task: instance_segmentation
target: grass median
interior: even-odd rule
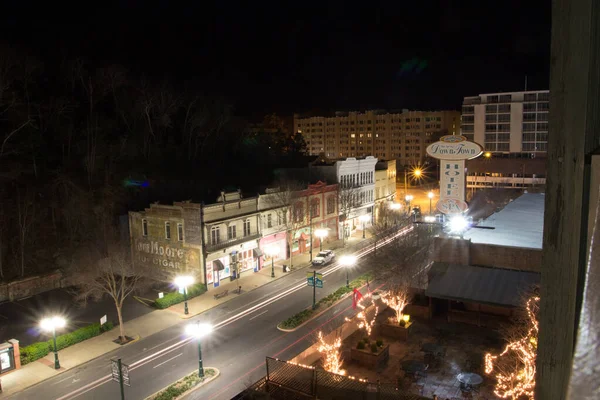
[[[314,310],[310,307],[290,317],[279,324],[278,327],[282,329],[292,329],[296,328],[320,312],[330,307],[338,301],[345,295],[353,291],[354,288],[358,288],[364,286],[369,281],[373,280],[373,274],[369,272],[358,277],[350,282],[349,288],[345,286],[341,287],[331,294],[318,301]]]
[[[146,398],[145,400],[171,400],[179,398],[187,392],[192,390],[213,379],[217,374],[217,370],[212,368],[204,368],[204,377],[199,377],[197,370],[180,379],[171,385],[156,393]]]

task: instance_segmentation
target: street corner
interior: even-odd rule
[[[199,377],[199,371],[195,370],[172,384],[145,398],[145,400],[168,399],[184,399],[193,392],[213,381],[220,376],[220,370],[213,367],[204,367],[204,377]]]

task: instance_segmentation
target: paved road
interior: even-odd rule
[[[312,299],[312,288],[306,287],[306,270],[300,270],[272,283],[237,297],[192,319],[122,348],[10,397],[10,399],[119,399],[119,385],[109,380],[110,359],[119,356],[130,368],[131,386],[125,389],[125,399],[143,399],[197,368],[198,355],[196,342],[189,339],[183,333],[186,324],[193,321],[211,322],[215,327],[214,332],[202,342],[204,365],[218,368],[222,375],[215,381],[188,396],[189,399],[229,399],[265,374],[265,355],[286,359],[291,358],[313,343],[319,329],[328,332],[338,325],[340,319],[352,313],[350,299],[343,302],[295,332],[285,333],[276,329],[276,325],[291,314],[310,306]],[[345,283],[346,271],[337,263],[321,269],[325,276],[323,289],[317,289],[317,299],[328,295]],[[350,272],[351,278],[360,275],[369,267],[366,257],[371,248],[358,252],[359,262]]]
[[[38,325],[40,320],[50,312],[55,313],[59,310],[60,315],[64,315],[69,323],[65,331],[71,331],[94,322],[98,322],[103,315],[107,315],[108,321],[117,321],[116,309],[113,301],[107,296],[99,302],[90,301],[84,308],[75,302],[71,293],[65,289],[57,289],[14,302],[7,302],[0,304],[0,342],[13,338],[18,338],[22,347],[37,341],[47,340],[48,336],[39,329]],[[145,305],[128,296],[123,307],[123,318],[125,322],[153,311],[154,309]],[[156,291],[141,297],[156,298]],[[47,307],[51,305],[51,310],[46,311]]]

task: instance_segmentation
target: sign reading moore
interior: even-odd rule
[[[189,264],[199,260],[197,250],[172,247],[168,245],[164,245],[157,241],[145,241],[137,240],[135,246],[138,260],[144,263],[151,263],[160,267],[165,268],[178,270],[188,266]]]
[[[469,160],[477,157],[482,154],[483,151],[480,145],[476,143],[468,141],[464,136],[456,135],[442,136],[439,141],[433,143],[426,148],[426,151],[428,155],[434,158],[444,160]]]

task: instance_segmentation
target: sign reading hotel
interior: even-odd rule
[[[465,172],[465,161],[476,158],[481,155],[483,151],[480,145],[476,143],[468,141],[464,136],[456,135],[442,136],[439,141],[432,144],[427,147],[426,151],[429,156],[440,160],[440,199],[436,205],[437,210],[445,214],[459,214],[464,212],[469,208],[465,200],[465,185],[466,181]]]

